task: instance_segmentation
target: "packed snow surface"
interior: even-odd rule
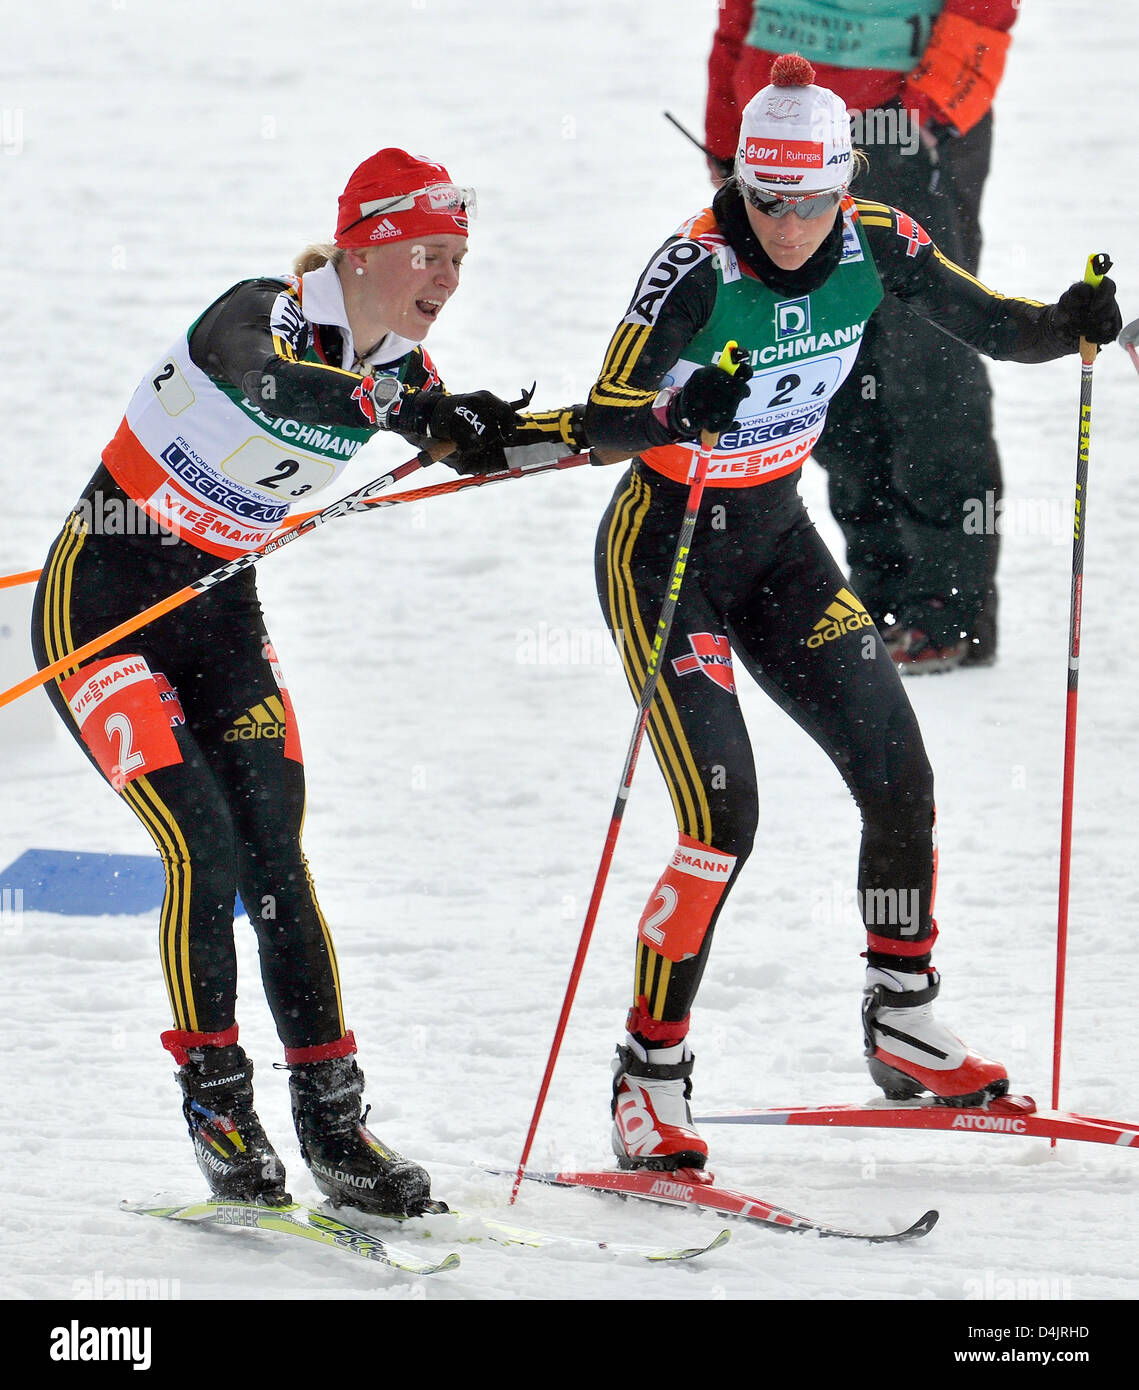
[[[666,107],[699,133],[716,4],[403,0],[381,6],[71,0],[67,6],[8,6],[0,61],[4,222],[3,525],[0,573],[37,568],[143,371],[216,295],[239,278],[285,270],[303,244],[328,237],[347,173],[389,143],[442,160],[480,199],[462,286],[427,342],[450,388],[511,394],[536,379],[536,406],[582,400],[648,254],[711,194],[702,158],[661,116]],[[305,846],[335,942],[377,1134],[430,1168],[437,1193],[465,1211],[600,1239],[689,1245],[724,1226],[715,1216],[527,1185],[509,1208],[509,1179],[483,1171],[517,1164],[561,1006],[635,714],[601,622],[592,573],[593,534],[620,470],[583,468],[336,522],[258,567],[260,592],[301,723],[309,785]],[[863,1246],[735,1226],[730,1244],[694,1263],[660,1266],[612,1254],[398,1239],[426,1253],[460,1249],[460,1269],[419,1281],[296,1240],[162,1225],[118,1212],[119,1199],[202,1193],[159,1032],[170,1025],[151,916],[17,914],[9,903],[0,937],[3,1296],[80,1302],[125,1290],[186,1299],[441,1300],[1119,1301],[1139,1296],[1139,1150],[981,1134],[706,1127],[719,1180],[837,1223],[892,1230],[936,1206],[941,1224],[917,1245]],[[1079,366],[1073,358],[1040,367],[992,365],[1007,493],[999,663],[908,684],[939,782],[941,1017],[973,1045],[1006,1061],[1016,1090],[1051,1102],[1057,895]],[[859,817],[830,762],[756,690],[742,690],[760,770],[763,815],[756,850],[722,920],[693,1021],[696,1107],[860,1102],[873,1094],[860,1051],[861,932],[853,900]],[[1123,351],[1108,347],[1095,370],[1061,1105],[1090,1114],[1139,1121],[1135,844],[1138,652],[1125,559],[1139,536],[1139,378]],[[1069,0],[1039,0],[1020,15],[999,100],[981,277],[1006,294],[1053,301],[1100,249],[1113,254],[1125,322],[1139,314],[1139,185],[1130,174],[1139,26],[1131,0],[1103,0],[1094,17]],[[532,1155],[536,1168],[607,1165],[610,1062],[629,1000],[635,922],[676,838],[667,794],[645,752]],[[32,847],[145,855],[152,844],[33,693],[0,715],[3,863]],[[242,919],[240,1028],[257,1068],[259,1109],[302,1200],[319,1198],[299,1158],[249,924]],[[380,437],[351,465],[344,492],[408,457],[406,444]],[[816,522],[842,556],[819,468],[809,465],[802,488]],[[0,592],[7,627],[25,626],[29,585]],[[3,687],[32,669],[10,637]]]

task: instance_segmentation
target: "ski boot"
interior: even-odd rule
[[[366,1112],[360,1113],[364,1078],[352,1054],[319,1061],[290,1064],[290,1092],[293,1115],[302,1155],[319,1189],[337,1206],[350,1205],[375,1215],[414,1216],[447,1208],[430,1200],[430,1177],[421,1167],[384,1145],[365,1126]]]
[[[935,970],[913,976],[870,966],[861,1011],[870,1076],[890,1100],[908,1100],[928,1091],[936,1103],[960,1107],[982,1105],[1008,1091],[1006,1068],[974,1052],[933,1018],[932,1005],[939,992],[940,978]]]
[[[902,630],[886,644],[896,665],[903,674],[942,673],[967,663],[971,650],[971,642],[965,637],[939,646],[925,633],[916,627]]]
[[[707,1144],[695,1130],[689,1103],[694,1057],[685,1040],[668,1047],[646,1047],[628,1034],[625,1046],[618,1045],[614,1063],[612,1144],[620,1168],[671,1171],[681,1168],[704,1169],[708,1154]]]
[[[253,1065],[243,1049],[235,1043],[221,1046],[182,1046],[177,1039],[186,1039],[186,1034],[163,1034],[163,1042],[182,1064],[175,1076],[183,1092],[183,1110],[197,1162],[215,1198],[277,1206],[292,1202],[285,1188],[285,1169],[266,1135],[255,1110],[252,1085]]]

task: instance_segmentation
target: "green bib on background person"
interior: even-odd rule
[[[769,52],[799,54],[812,62],[839,67],[907,72],[916,66],[929,41],[934,21],[944,7],[944,0],[793,0],[786,4],[767,4],[757,0],[746,42],[749,46]]]

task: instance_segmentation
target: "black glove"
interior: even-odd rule
[[[669,403],[667,417],[669,427],[679,439],[695,439],[704,431],[720,434],[735,425],[735,414],[748,392],[752,371],[749,363],[741,362],[732,374],[716,365],[698,368]]]
[[[453,395],[428,392],[425,398],[429,404],[425,433],[434,439],[453,441],[461,451],[489,449],[502,444],[512,426],[517,423],[515,407],[487,391]]]
[[[537,386],[533,383],[530,388],[523,388],[517,401],[505,402],[488,392],[479,392],[464,396],[446,397],[447,401],[460,403],[455,411],[443,410],[441,424],[432,423],[433,432],[438,428],[440,436],[454,439],[458,447],[442,461],[459,473],[465,475],[479,475],[508,471],[510,466],[504,449],[527,442],[530,437],[528,431],[537,417],[518,414],[529,406]],[[465,426],[469,431],[467,441],[462,438]]]
[[[1111,343],[1122,329],[1122,316],[1116,300],[1116,286],[1110,278],[1104,277],[1097,286],[1084,281],[1074,283],[1062,294],[1052,310],[1052,320],[1055,330],[1072,344],[1073,349],[1078,348],[1080,337],[1099,345]]]
[[[714,187],[718,189],[724,182],[732,176],[735,170],[735,164],[734,157],[721,158],[707,151],[706,160],[709,173]]]
[[[425,391],[405,391],[397,412],[391,416],[391,427],[413,434],[424,435],[433,440],[451,440],[456,446],[455,452],[442,460],[461,473],[478,474],[505,470],[507,465],[503,448],[520,419],[516,413],[519,403],[509,404],[488,391],[451,395],[437,389]]]
[[[510,467],[505,454],[503,443],[501,441],[486,447],[454,450],[440,461],[460,475],[482,475],[507,471]]]

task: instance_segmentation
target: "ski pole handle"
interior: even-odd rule
[[[748,359],[748,354],[740,348],[736,340],[730,340],[725,345],[716,362],[716,366],[732,376],[736,375],[739,368]],[[718,442],[719,436],[716,432],[704,430],[701,434],[701,449],[713,450]]]
[[[1093,253],[1088,257],[1083,278],[1084,282],[1097,288],[1112,267],[1113,262],[1107,253]],[[1081,336],[1080,343],[1080,354],[1082,362],[1086,365],[1094,363],[1099,350],[1098,345]]]

